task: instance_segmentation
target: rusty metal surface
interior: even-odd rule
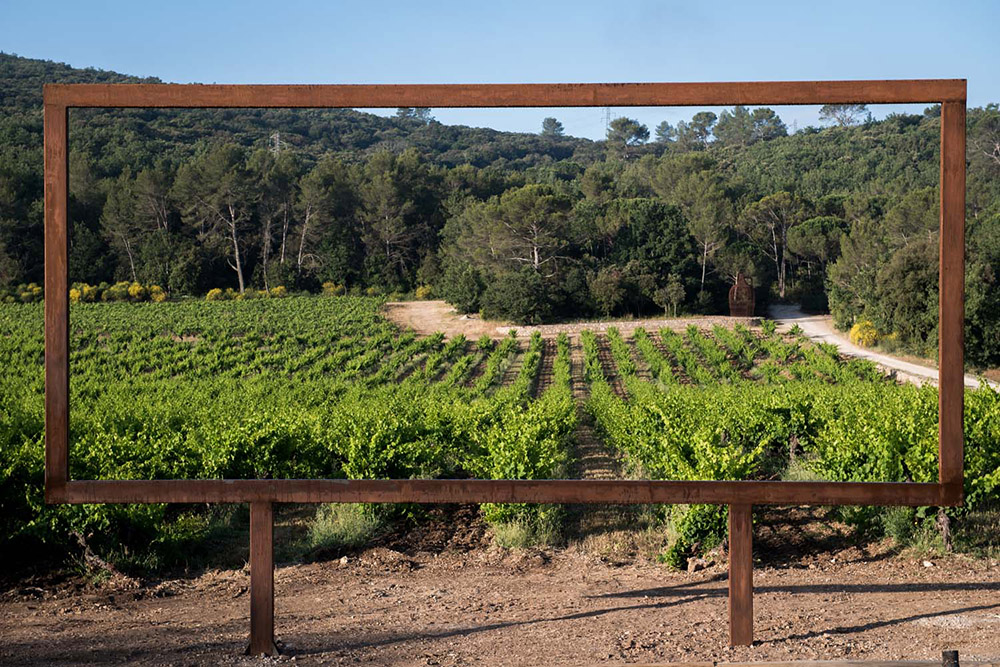
[[[964,445],[963,420],[964,406],[964,278],[966,159],[966,108],[963,102],[942,103],[941,118],[939,272],[939,481],[944,487],[950,504],[960,504],[963,494],[963,467]]]
[[[729,606],[730,646],[750,646],[753,641],[753,574],[752,551],[752,506],[745,504],[729,505],[728,528],[729,554],[729,577],[728,586]]]
[[[943,487],[933,483],[874,483],[852,482],[579,480],[473,480],[421,479],[399,480],[236,480],[70,481],[56,500],[69,503],[249,502],[262,501],[293,503],[354,502],[389,503],[502,503],[715,504],[750,503],[754,504],[891,505],[922,506],[946,504]]]
[[[330,502],[430,502],[757,503],[950,505],[962,502],[962,314],[964,223],[964,150],[965,80],[592,84],[506,84],[298,86],[131,84],[53,84],[45,86],[46,396],[46,497],[48,502]],[[68,107],[174,107],[581,106],[870,103],[942,101],[941,300],[940,484],[880,484],[817,482],[654,482],[429,480],[379,481],[306,480],[247,480],[81,481],[68,483],[68,418],[69,404],[67,220],[68,181],[66,112]]]
[[[730,504],[730,626],[733,645],[752,643],[752,504],[955,505],[962,501],[963,457],[963,331],[966,80],[686,83],[293,86],[132,84],[51,84],[44,87],[46,474],[46,502],[71,503],[251,502],[251,652],[273,654],[273,502],[394,502],[689,503]],[[69,368],[67,108],[78,107],[272,108],[673,106],[710,106],[780,104],[906,103],[911,102],[942,102],[941,124],[939,480],[938,484],[829,482],[565,480],[244,480],[68,481]]]
[[[741,272],[737,274],[735,283],[731,286],[728,297],[729,301],[730,317],[752,317],[755,309],[755,296],[753,287],[748,277]]]
[[[45,102],[69,107],[272,108],[516,107],[689,106],[851,104],[883,104],[960,101],[966,100],[966,81],[962,79],[923,80],[791,81],[765,82],[511,84],[317,85],[99,84],[47,84],[44,89]]]
[[[46,105],[44,110],[44,263],[45,333],[45,475],[46,495],[64,485],[68,478],[69,391],[69,308],[68,285],[68,129],[66,108],[58,105]]]

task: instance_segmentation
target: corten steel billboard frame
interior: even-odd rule
[[[249,503],[251,508],[251,653],[275,653],[273,638],[273,504],[327,502],[729,504],[730,561],[729,596],[731,644],[743,645],[752,643],[752,505],[763,504],[953,506],[963,502],[964,299],[965,134],[966,80],[935,80],[587,84],[304,85],[47,84],[44,88],[45,272],[45,492],[47,503]],[[939,319],[939,478],[937,483],[778,482],[764,481],[501,480],[73,480],[69,479],[68,130],[69,108],[292,108],[709,106],[750,105],[897,104],[903,103],[941,103]]]

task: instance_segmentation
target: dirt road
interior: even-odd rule
[[[842,353],[852,356],[868,359],[888,370],[896,372],[897,378],[920,384],[928,382],[936,384],[938,379],[938,372],[936,368],[917,364],[856,346],[847,337],[834,330],[831,315],[810,315],[803,312],[797,305],[774,304],[769,308],[769,316],[779,323],[779,330],[786,331],[795,325],[799,326],[810,339],[835,344]],[[981,381],[987,382],[995,388],[1000,389],[1000,383],[990,382],[966,373],[965,386],[974,388],[979,386]]]

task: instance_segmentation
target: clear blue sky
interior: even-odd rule
[[[0,0],[0,51],[185,83],[361,83],[671,81],[920,78],[968,78],[970,106],[1000,101],[1000,0],[967,1],[767,2],[763,0],[659,2],[380,2],[302,2],[297,0],[225,2],[174,0],[168,2],[55,0]],[[558,116],[570,134],[600,138],[604,131],[603,110],[597,109],[529,110],[434,110],[439,121],[536,132],[544,115]],[[616,109],[613,114],[635,116],[652,127],[659,121],[689,118],[693,109]],[[788,125],[817,124],[816,108],[778,108]],[[896,107],[872,109],[880,116]]]

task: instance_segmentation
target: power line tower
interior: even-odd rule
[[[603,119],[604,119],[606,135],[610,130],[610,125],[612,117],[612,108],[606,106],[602,114]]]
[[[288,148],[287,143],[280,138],[280,132],[276,131],[270,135],[269,142],[269,149],[272,154],[275,155],[279,154],[283,148]]]

